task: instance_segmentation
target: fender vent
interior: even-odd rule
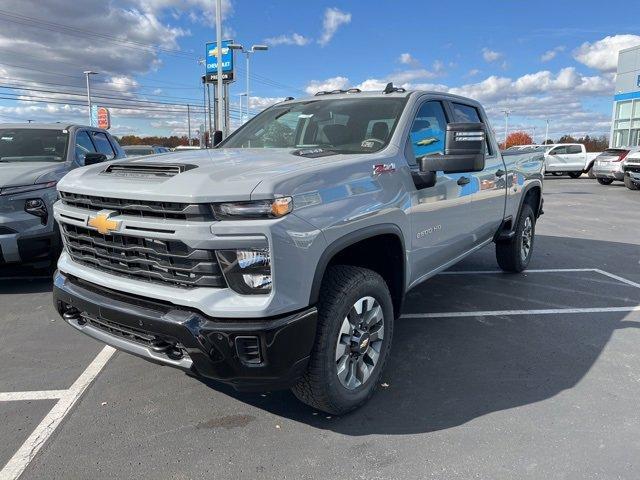
[[[102,173],[125,177],[138,177],[169,178],[197,167],[196,165],[186,164],[142,163],[115,163],[108,166]]]

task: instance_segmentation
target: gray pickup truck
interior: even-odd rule
[[[72,171],[57,185],[61,199],[55,206],[55,217],[62,227],[65,248],[54,281],[54,305],[61,316],[78,331],[135,355],[247,390],[291,388],[299,399],[325,412],[339,415],[364,404],[378,384],[406,292],[491,242],[495,242],[498,263],[505,271],[518,272],[526,268],[532,255],[536,220],[542,212],[543,153],[522,151],[501,155],[482,106],[470,99],[435,92],[407,91],[388,85],[384,93],[363,93],[358,90],[323,92],[311,98],[282,102],[263,111],[213,150],[169,154],[124,162],[110,162]]]
[[[106,131],[95,128],[57,123],[49,124],[30,123],[26,124],[0,124],[0,264],[29,262],[35,265],[40,263],[49,264],[52,257],[56,260],[60,245],[59,232],[52,213],[53,205],[57,198],[56,183],[71,169],[97,162],[126,156],[118,144]]]

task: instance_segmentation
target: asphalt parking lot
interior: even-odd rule
[[[498,274],[492,245],[409,293],[402,318],[397,322],[392,354],[378,392],[361,410],[341,418],[321,414],[300,403],[290,393],[240,394],[220,385],[206,384],[170,368],[157,366],[102,345],[70,329],[52,311],[50,280],[18,278],[31,272],[3,269],[0,287],[0,451],[0,478],[62,478],[222,478],[398,478],[409,479],[500,478],[640,479],[640,195],[618,183],[605,187],[588,178],[550,177],[545,182],[545,214],[538,223],[535,250],[530,271],[517,275]]]

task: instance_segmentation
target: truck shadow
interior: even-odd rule
[[[319,428],[355,436],[375,434],[406,434],[430,432],[455,427],[492,412],[518,407],[548,399],[576,385],[591,369],[615,331],[628,328],[640,328],[640,322],[625,320],[629,312],[448,318],[402,318],[396,321],[392,351],[382,378],[387,387],[380,387],[371,400],[359,410],[339,418],[331,418],[298,402],[290,392],[273,392],[266,395],[239,393],[218,385],[214,388],[274,414]],[[558,308],[585,305],[602,307],[640,304],[640,289],[626,286],[594,273],[593,285],[574,286],[582,293],[572,293],[566,277],[542,278],[532,275],[517,276],[517,282],[511,285],[512,275],[496,276],[496,282],[503,282],[505,295],[492,298],[478,298],[478,308],[468,308],[474,302],[473,293],[464,292],[467,308],[461,308],[451,282],[467,283],[470,277],[460,275],[435,277],[419,287],[406,306],[405,312],[442,312],[447,297],[450,311],[491,310],[526,308]],[[590,252],[596,260],[613,248],[621,263],[633,261],[631,268],[637,269],[640,246],[627,244],[540,236],[538,245],[562,240],[567,246]],[[461,271],[489,261],[482,256],[493,256],[493,249],[486,249],[458,266]],[[525,297],[539,289],[538,298],[547,299],[548,307],[519,306]],[[538,286],[544,282],[551,282],[560,290],[555,298],[545,289]],[[429,301],[438,292],[446,295],[435,302]],[[574,260],[572,267],[582,267],[582,261]],[[507,296],[510,291],[516,294],[511,302]],[[525,289],[528,293],[523,294],[523,284],[532,283]],[[623,267],[615,273],[623,275]],[[593,292],[583,290],[593,288]]]
[[[50,267],[46,267],[42,268],[29,265],[20,265],[6,264],[0,266],[0,295],[50,292],[52,291],[52,273]]]

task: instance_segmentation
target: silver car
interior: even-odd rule
[[[624,181],[624,163],[626,157],[631,153],[640,151],[640,147],[625,147],[623,148],[610,148],[604,151],[595,159],[593,167],[593,173],[600,184],[605,185],[611,184],[615,180]]]
[[[59,232],[53,216],[53,204],[57,199],[56,183],[67,173],[77,167],[104,160],[124,157],[124,153],[116,141],[104,130],[76,125],[31,123],[27,124],[0,124],[0,264],[49,261],[52,256],[57,257],[56,253],[61,245]]]

